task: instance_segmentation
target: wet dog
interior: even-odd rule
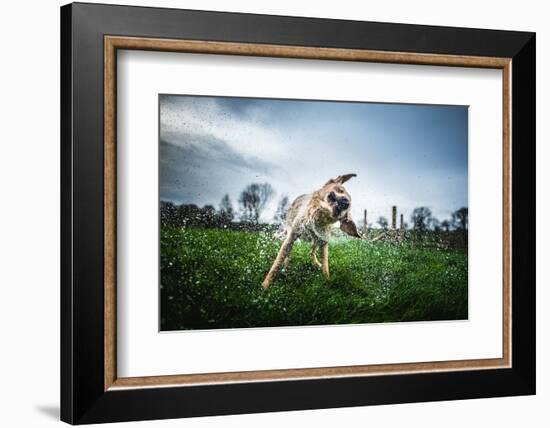
[[[350,214],[351,202],[351,197],[343,185],[357,174],[346,174],[330,180],[322,187],[313,193],[299,196],[293,202],[287,212],[286,225],[286,236],[274,261],[262,284],[263,289],[268,289],[282,264],[287,265],[293,244],[299,238],[303,240],[312,242],[311,259],[314,265],[321,268],[325,277],[329,279],[328,244],[331,226],[336,222],[340,222],[340,229],[347,234],[354,237],[361,238],[353,221]],[[320,248],[321,260],[320,262],[316,253]]]

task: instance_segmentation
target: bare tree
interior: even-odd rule
[[[385,217],[381,216],[380,216],[377,221],[377,222],[383,230],[388,228],[388,221]]]
[[[451,222],[450,224],[449,220],[443,220],[441,223],[440,227],[446,232],[449,232],[451,226]]]
[[[468,226],[468,208],[466,207],[462,207],[454,212],[452,215],[452,220],[453,224],[457,229],[466,230],[467,230]]]
[[[219,206],[219,211],[223,219],[229,222],[231,222],[234,218],[234,211],[233,207],[232,202],[228,194],[225,194],[222,199]]]
[[[289,200],[288,196],[284,195],[280,200],[275,214],[274,216],[274,220],[278,223],[282,223],[286,220],[288,208],[289,208]]]
[[[468,207],[462,207],[454,212],[452,215],[452,220],[453,226],[457,229],[462,231],[465,243],[467,243],[468,233],[467,234],[468,224]]]
[[[411,221],[413,225],[413,229],[417,231],[424,232],[430,225],[432,221],[432,214],[431,210],[427,207],[418,207],[413,210],[411,217]]]
[[[239,203],[241,207],[242,214],[241,215],[241,220],[248,221],[258,224],[260,216],[266,205],[273,195],[274,191],[272,187],[269,183],[251,183],[241,193],[239,199]]]

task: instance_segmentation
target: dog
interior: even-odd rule
[[[362,238],[350,214],[351,202],[351,197],[343,185],[357,174],[345,174],[329,180],[318,190],[310,194],[298,196],[293,202],[287,212],[285,238],[273,263],[262,284],[263,289],[269,288],[276,274],[282,265],[288,265],[290,253],[294,242],[299,238],[306,241],[312,242],[311,257],[314,266],[322,269],[322,273],[327,279],[330,278],[328,256],[328,244],[331,226],[335,223],[340,221],[340,230],[353,237]],[[321,253],[321,263],[316,253],[319,248]]]

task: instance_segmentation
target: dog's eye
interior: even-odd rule
[[[336,196],[334,192],[330,192],[327,197],[328,202],[332,202],[331,203],[336,201]]]

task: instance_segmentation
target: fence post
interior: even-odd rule
[[[364,234],[368,233],[367,232],[367,227],[368,229],[367,222],[367,211],[368,210],[364,209]]]
[[[404,223],[403,214],[400,214],[400,229],[403,230],[404,228]]]
[[[396,220],[397,212],[397,208],[394,204],[394,206],[392,206],[392,229],[396,229]]]

